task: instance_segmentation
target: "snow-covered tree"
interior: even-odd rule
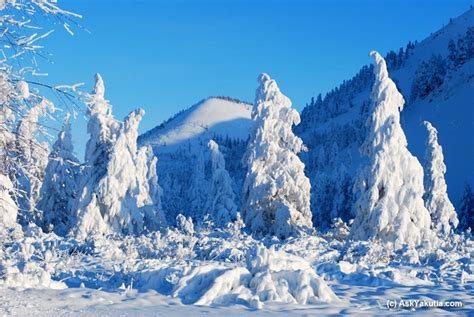
[[[450,39],[449,43],[448,44],[448,59],[453,68],[457,68],[459,65],[458,55],[459,53],[457,49],[456,45],[453,39]]]
[[[0,218],[18,219],[23,224],[39,220],[40,216],[36,211],[35,207],[40,191],[44,171],[48,157],[48,145],[37,141],[37,135],[40,130],[45,130],[39,119],[49,110],[53,108],[52,104],[42,96],[39,88],[31,91],[25,78],[31,74],[35,75],[38,65],[37,53],[44,48],[39,42],[53,32],[43,29],[44,25],[38,25],[39,21],[44,22],[48,21],[61,24],[67,29],[69,25],[66,21],[75,23],[74,19],[81,16],[61,9],[55,0],[47,0],[37,1],[33,0],[9,1],[1,0],[0,5],[0,41],[3,42],[0,63],[0,170],[1,186]],[[49,86],[41,83],[33,82],[38,87],[44,88]],[[56,92],[63,93],[62,89],[49,87]],[[10,216],[2,215],[8,208]]]
[[[280,238],[296,235],[312,227],[310,204],[310,183],[304,172],[304,165],[297,155],[304,147],[302,140],[293,134],[292,127],[300,122],[300,117],[297,111],[292,108],[290,99],[281,93],[275,81],[266,74],[261,74],[258,78],[260,85],[257,90],[255,103],[252,113],[252,119],[255,120],[255,124],[245,158],[248,168],[244,186],[244,194],[243,214],[246,225],[256,235],[274,235]]]
[[[193,150],[189,149],[188,156],[193,161],[191,174],[186,177],[190,177],[190,185],[187,190],[187,195],[189,198],[189,212],[185,212],[186,215],[190,215],[196,222],[203,219],[205,210],[205,206],[209,191],[209,183],[205,173],[206,167],[206,163],[210,161],[206,158],[207,154],[205,144],[202,140],[200,143],[193,144],[189,144],[190,147],[197,147],[197,150]]]
[[[446,166],[444,163],[444,156],[441,147],[438,142],[437,130],[426,120],[424,124],[428,131],[427,146],[425,157],[426,162],[425,167],[425,180],[424,184],[425,192],[424,199],[426,207],[431,214],[432,226],[441,233],[446,235],[451,232],[451,228],[455,228],[458,224],[458,221],[455,209],[448,196],[447,191],[447,185],[444,176],[446,172]]]
[[[336,176],[335,185],[336,183],[336,192],[334,197],[333,208],[331,216],[331,222],[336,218],[341,219],[346,222],[353,218],[351,212],[353,203],[352,198],[352,194],[351,190],[353,185],[351,176],[342,162],[337,171]]]
[[[74,224],[75,210],[75,205],[77,198],[77,184],[80,167],[79,161],[74,154],[71,131],[70,117],[69,113],[65,118],[62,130],[59,132],[58,137],[52,148],[45,171],[44,181],[41,188],[41,198],[38,203],[37,208],[43,212],[43,228],[47,231],[53,230],[58,234],[63,235],[67,233],[70,225]]]
[[[86,96],[88,108],[88,119],[87,131],[90,137],[86,145],[85,158],[85,164],[80,183],[80,187],[82,191],[77,207],[78,226],[76,229],[78,234],[84,236],[90,232],[101,233],[109,232],[109,229],[103,217],[108,218],[107,206],[101,202],[96,192],[100,180],[105,177],[113,148],[113,144],[116,142],[117,134],[120,128],[120,124],[116,122],[112,115],[112,109],[105,97],[105,87],[101,76],[97,73],[94,91],[88,96]]]
[[[332,221],[334,217],[337,217],[333,213],[333,206],[335,202],[336,186],[334,176],[325,171],[318,171],[313,179],[317,180],[317,183],[313,185],[315,191],[312,202],[313,217],[313,221],[316,226],[320,229],[325,229],[329,228]]]
[[[18,122],[15,134],[16,139],[14,145],[15,159],[19,161],[17,163],[18,169],[15,176],[18,186],[22,194],[20,198],[20,205],[25,212],[22,216],[22,221],[26,222],[36,221],[40,221],[41,216],[36,208],[36,204],[39,198],[46,166],[48,164],[49,146],[47,142],[39,142],[38,137],[41,127],[39,123],[40,118],[55,111],[54,105],[46,99],[43,99],[31,108]],[[27,209],[30,213],[25,213]]]
[[[422,198],[424,192],[423,183],[423,169],[420,163],[407,149],[407,140],[400,124],[400,111],[403,110],[404,99],[397,89],[395,83],[390,79],[384,59],[375,51],[369,54],[374,61],[374,71],[376,78],[371,94],[371,114],[367,122],[367,128],[368,134],[364,143],[361,148],[361,153],[369,158],[369,163],[360,173],[356,184],[354,188],[358,197],[355,207],[356,217],[351,229],[351,234],[354,239],[364,240],[375,238],[385,242],[393,243],[397,248],[405,244],[418,244],[422,241],[431,237],[430,228],[431,220]]]
[[[137,163],[137,171],[146,172],[146,175],[142,175],[138,178],[141,182],[141,188],[140,192],[144,198],[140,204],[143,205],[145,229],[148,231],[155,231],[166,225],[166,218],[163,211],[162,202],[162,193],[163,191],[158,181],[157,168],[157,164],[158,160],[156,156],[154,156],[152,149],[149,145],[145,147],[141,147],[138,151]],[[148,195],[143,195],[144,193],[148,193]]]
[[[90,234],[107,234],[112,233],[139,234],[147,227],[145,223],[145,210],[152,204],[149,192],[148,164],[145,164],[147,156],[146,151],[137,149],[138,126],[144,114],[142,109],[133,110],[125,119],[123,123],[115,121],[111,112],[111,107],[104,98],[105,88],[102,78],[97,74],[94,91],[89,97],[89,119],[88,130],[90,136],[86,150],[86,169],[82,180],[83,191],[78,206],[78,220],[77,233],[78,237],[83,238]],[[149,208],[146,212],[149,216]]]
[[[423,61],[417,69],[415,75],[411,88],[411,95],[410,97],[412,101],[416,100],[418,98],[423,98],[427,96],[433,92],[441,86],[444,82],[447,71],[446,67],[446,63],[443,57],[439,55],[433,55],[429,60]]]
[[[4,106],[8,99],[8,95],[4,95],[10,90],[4,85],[8,85],[8,82],[4,81],[2,76],[0,76],[0,226],[4,226],[9,227],[16,223],[18,208],[16,200],[13,195],[13,185],[8,173],[10,169],[10,159],[8,153],[8,146],[15,138],[9,127],[14,118],[11,108]]]
[[[226,169],[224,157],[220,151],[218,144],[214,141],[210,139],[208,146],[211,152],[212,168],[212,176],[211,185],[208,198],[205,209],[212,218],[215,225],[219,227],[223,227],[236,220],[237,218],[237,207],[235,203],[235,194],[232,187],[232,181],[230,176]]]

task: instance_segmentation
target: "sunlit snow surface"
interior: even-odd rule
[[[45,235],[35,228],[29,228],[24,234],[12,232],[1,236],[5,252],[1,253],[0,273],[4,279],[0,286],[0,314],[37,316],[62,315],[107,316],[143,315],[166,316],[238,316],[250,314],[258,316],[282,315],[309,316],[316,314],[341,314],[360,315],[401,314],[402,310],[388,310],[387,300],[411,299],[438,300],[461,300],[464,308],[432,309],[417,309],[418,314],[474,313],[474,267],[472,260],[474,245],[472,238],[454,236],[445,243],[428,252],[429,245],[394,252],[373,242],[347,243],[347,227],[342,225],[322,236],[310,236],[290,240],[285,244],[269,239],[258,241],[231,228],[213,233],[203,229],[191,233],[173,229],[147,236],[119,239],[98,239],[93,243],[79,244],[73,240],[63,240],[53,235]],[[311,281],[318,281],[312,293],[307,291]],[[272,287],[279,296],[265,296]],[[293,302],[298,299],[309,301],[304,305]],[[306,276],[298,281],[298,276]]]

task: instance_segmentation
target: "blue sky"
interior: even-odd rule
[[[296,109],[301,110],[311,96],[326,92],[355,74],[368,61],[367,53],[374,48],[382,53],[405,45],[410,40],[421,40],[468,9],[474,1],[456,0],[436,1],[383,1],[379,0],[311,1],[295,0],[255,1],[205,0],[200,1],[118,0],[63,0],[62,7],[84,15],[79,23],[91,33],[76,28],[73,37],[59,29],[43,43],[52,55],[53,64],[42,62],[41,69],[50,73],[47,81],[55,84],[85,82],[88,90],[92,87],[94,73],[101,73],[106,83],[107,97],[112,103],[116,117],[121,118],[136,107],[143,107],[147,113],[141,126],[141,132],[148,130],[175,113],[210,95],[226,95],[253,102],[257,74],[266,72],[276,79],[283,92],[291,98]],[[75,128],[75,138],[79,147],[78,152],[82,152],[84,128]]]

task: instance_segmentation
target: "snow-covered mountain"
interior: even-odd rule
[[[250,116],[252,105],[235,99],[223,97],[210,97],[201,101],[176,115],[162,124],[147,132],[139,137],[139,142],[145,144],[149,144],[158,146],[173,147],[193,139],[197,139],[201,137],[216,135],[245,140],[248,138],[248,133],[252,123]]]
[[[401,116],[402,126],[407,136],[409,150],[424,164],[427,134],[423,121],[430,121],[439,132],[439,140],[444,151],[448,192],[455,206],[459,206],[465,182],[474,185],[474,140],[472,132],[474,127],[474,54],[468,52],[473,48],[462,46],[473,36],[474,16],[474,9],[471,9],[419,43],[408,43],[407,47],[387,54],[386,58],[391,76],[404,96],[406,103]],[[233,178],[237,199],[240,199],[241,188],[244,172],[241,161],[252,120],[250,119],[251,105],[230,98],[212,97],[204,100],[171,118],[159,126],[140,136],[139,143],[151,145],[159,158],[158,169],[164,189],[165,204],[171,217],[180,212],[199,218],[191,210],[198,210],[205,198],[196,198],[206,193],[206,180],[210,178],[208,150],[205,146],[211,137],[221,145],[230,174]],[[309,152],[301,154],[312,186],[312,207],[315,223],[326,226],[333,217],[352,218],[351,210],[354,199],[352,192],[353,181],[363,159],[358,150],[365,136],[365,125],[368,115],[369,95],[374,80],[372,66],[365,66],[351,79],[346,81],[323,97],[314,98],[301,113],[302,122],[295,130],[309,148]],[[190,211],[184,202],[195,203]]]

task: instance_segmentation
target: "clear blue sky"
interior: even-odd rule
[[[405,45],[410,40],[421,40],[468,9],[474,1],[457,0],[433,1],[387,1],[377,0],[314,1],[292,0],[269,1],[205,0],[200,1],[118,0],[60,0],[62,7],[84,15],[80,22],[90,33],[76,29],[73,37],[59,29],[43,43],[52,54],[54,64],[42,63],[40,68],[49,73],[48,83],[69,83],[86,82],[88,91],[92,85],[94,72],[101,73],[106,83],[107,97],[112,103],[116,117],[120,119],[135,107],[143,107],[147,113],[142,123],[141,132],[148,130],[175,113],[210,95],[226,95],[253,102],[257,74],[267,72],[276,79],[284,93],[288,95],[297,109],[301,110],[311,96],[326,92],[355,74],[361,66],[369,62],[366,54],[374,48],[382,53]],[[79,146],[78,153],[82,151],[85,130],[76,129],[75,138]]]

